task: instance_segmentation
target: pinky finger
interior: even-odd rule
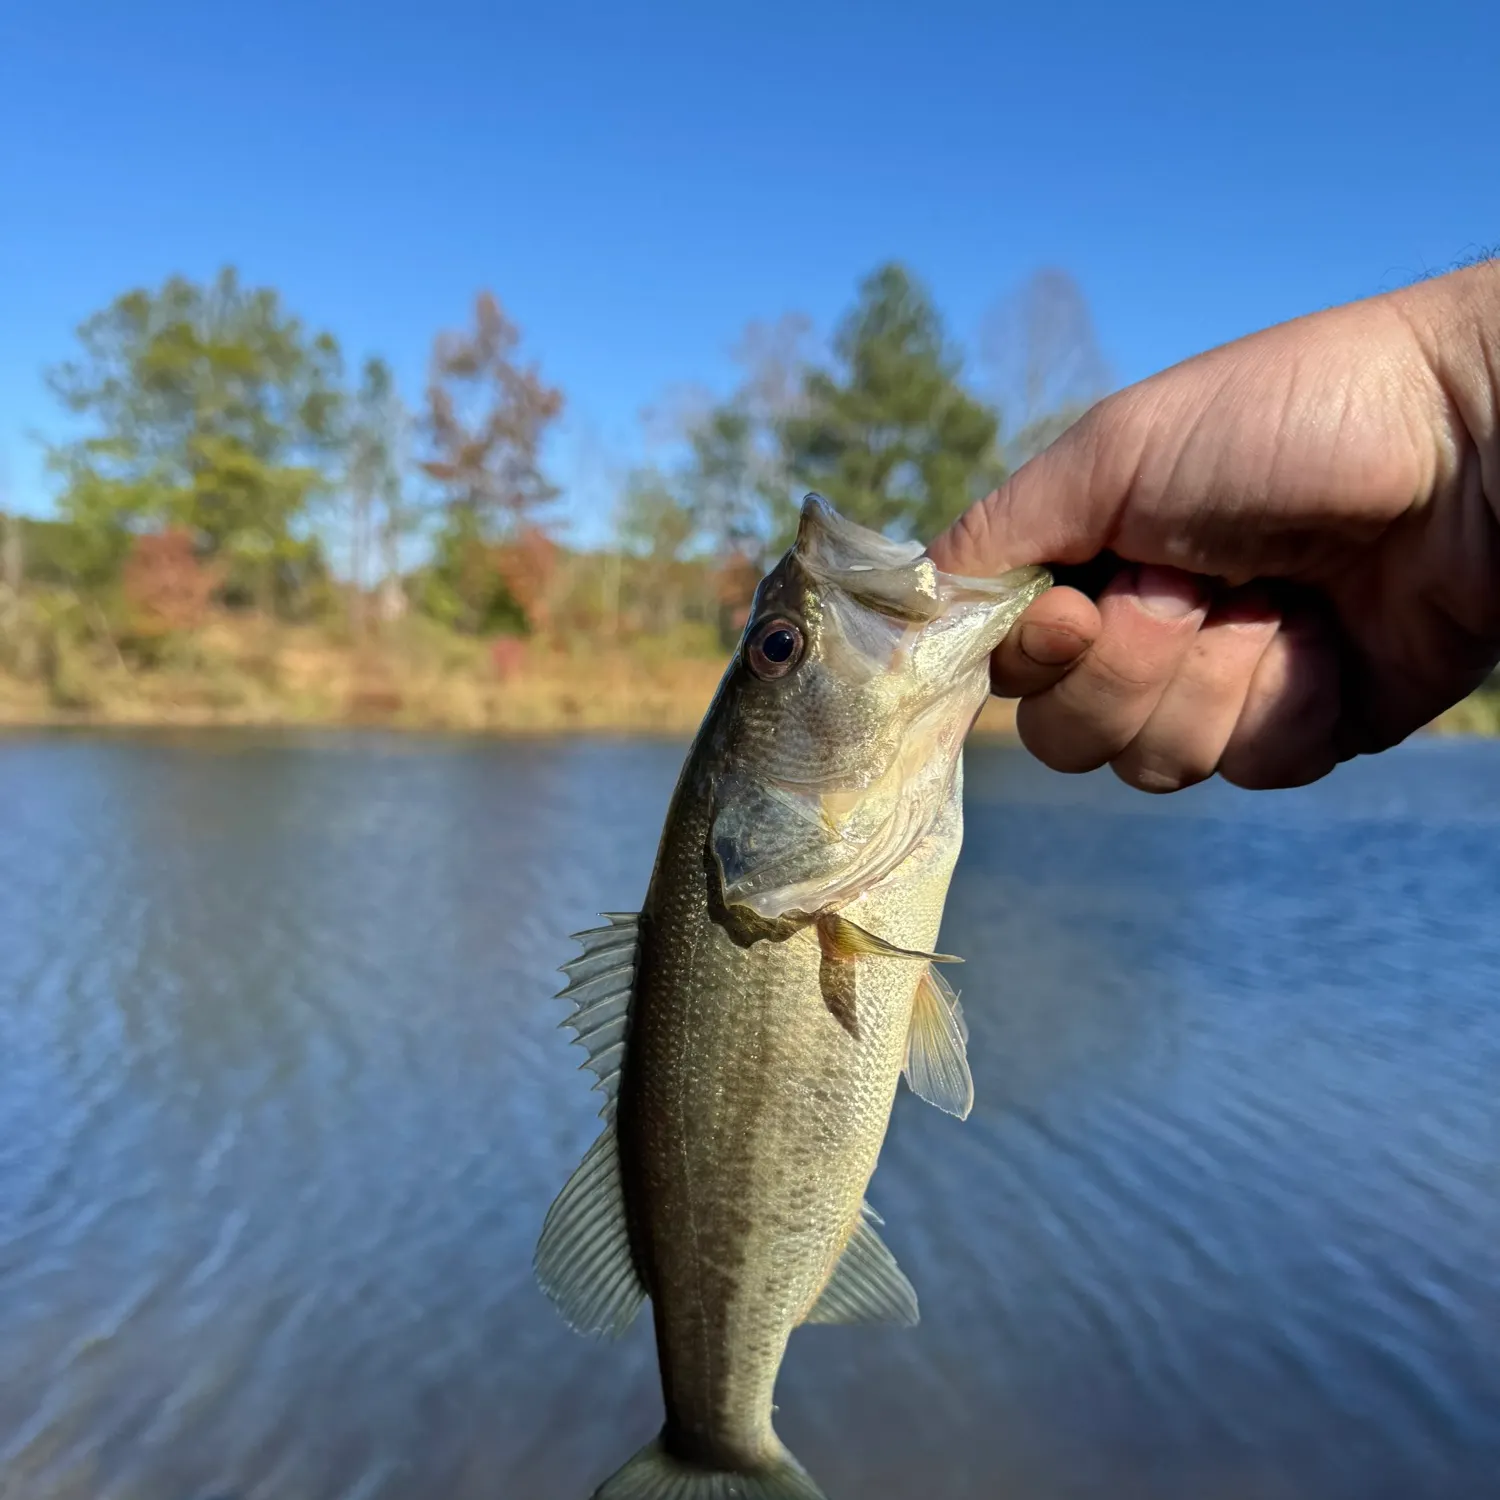
[[[1341,712],[1341,685],[1338,646],[1330,629],[1314,615],[1298,615],[1272,639],[1258,663],[1237,722],[1218,765],[1221,778],[1247,789],[1286,788],[1308,784],[1330,773],[1339,761],[1336,734]]]

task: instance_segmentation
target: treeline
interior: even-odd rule
[[[58,493],[52,519],[0,518],[0,591],[48,596],[124,659],[147,663],[166,641],[198,628],[213,610],[281,621],[333,621],[367,643],[398,618],[415,613],[467,637],[665,634],[688,625],[721,642],[737,629],[754,582],[788,537],[801,492],[816,487],[853,518],[891,532],[930,537],[1101,394],[1106,381],[1083,296],[1063,272],[1041,272],[986,321],[971,377],[929,294],[905,269],[892,263],[871,273],[821,352],[803,317],[748,328],[735,353],[742,380],[726,399],[681,390],[647,417],[661,460],[622,477],[611,548],[569,548],[553,518],[559,493],[544,456],[566,396],[523,351],[522,334],[492,294],[479,294],[468,327],[435,337],[425,392],[408,406],[383,358],[351,363],[333,333],[307,326],[274,289],[246,287],[231,269],[204,285],[179,277],[122,295],[79,327],[74,357],[45,375],[77,434],[47,450]]]

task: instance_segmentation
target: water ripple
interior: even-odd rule
[[[531,1281],[530,1253],[543,1210],[593,1133],[596,1107],[551,1002],[570,932],[640,900],[681,749],[667,745],[179,735],[0,739],[0,1296],[0,1494],[11,1500],[529,1500],[584,1494],[659,1421],[649,1327],[605,1348],[569,1336]],[[1421,747],[1279,799],[1212,787],[1150,804],[1100,777],[1057,779],[1006,751],[971,756],[969,829],[942,943],[963,955],[978,1106],[963,1126],[903,1096],[871,1195],[923,1302],[919,1330],[810,1330],[795,1336],[778,1399],[785,1436],[835,1495],[1165,1500],[1484,1500],[1500,1467],[1500,1024],[1497,1006],[1500,756],[1492,747]]]

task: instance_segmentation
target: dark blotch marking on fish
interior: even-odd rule
[[[819,981],[822,998],[828,1010],[851,1037],[860,1039],[856,1002],[856,965],[854,961],[831,958],[825,954],[820,961]]]

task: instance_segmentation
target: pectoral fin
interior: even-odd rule
[[[830,913],[818,918],[817,929],[820,943],[825,958],[840,961],[848,961],[863,957],[877,957],[898,958],[933,963],[959,963],[961,959],[954,956],[930,953],[898,947],[871,933],[838,913]]]
[[[859,1222],[820,1297],[803,1321],[808,1324],[892,1323],[913,1327],[919,1322],[918,1296],[873,1226],[880,1221],[866,1203],[863,1208]]]
[[[904,1072],[911,1091],[938,1108],[963,1120],[970,1113],[975,1095],[966,1053],[967,1030],[957,996],[937,970],[929,967],[919,982],[914,1000]]]

